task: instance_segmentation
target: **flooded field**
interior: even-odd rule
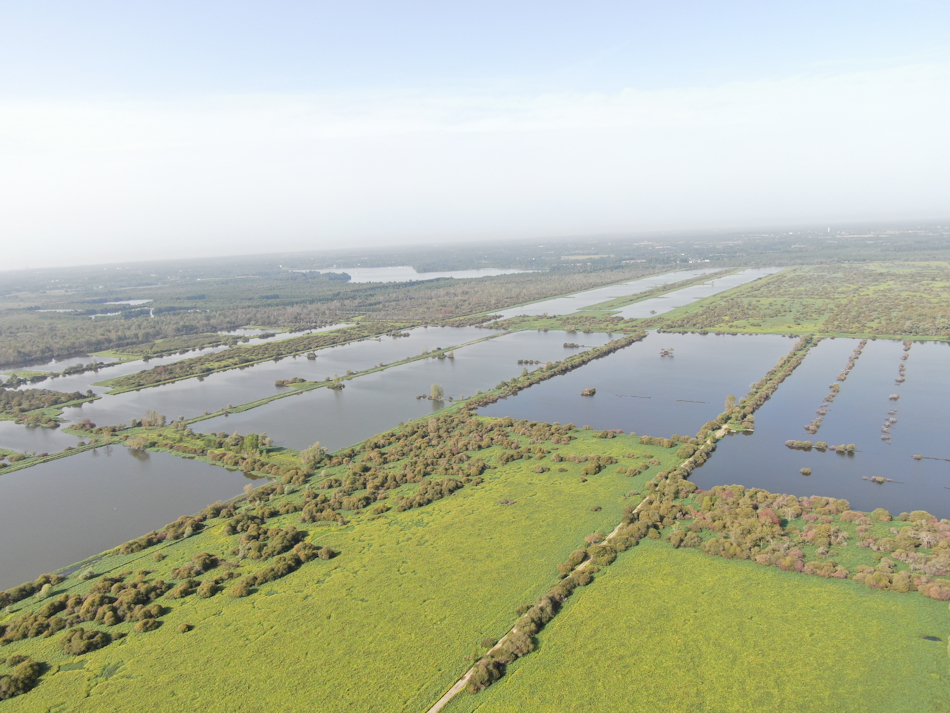
[[[299,449],[318,441],[332,450],[350,445],[409,420],[434,412],[446,405],[448,401],[418,400],[416,395],[428,395],[433,384],[442,385],[446,397],[472,396],[477,390],[490,390],[501,380],[519,375],[523,368],[534,369],[538,365],[518,365],[518,359],[543,362],[561,359],[581,349],[565,349],[566,334],[561,332],[520,332],[491,339],[457,350],[454,359],[432,359],[399,366],[346,382],[346,388],[341,391],[321,389],[278,401],[241,413],[199,422],[192,427],[199,432],[266,432],[277,444]],[[610,341],[606,334],[582,335],[585,346],[598,346]],[[485,330],[474,330],[483,335]]]
[[[689,286],[671,293],[633,304],[620,309],[618,314],[625,319],[632,318],[644,318],[668,312],[678,307],[687,305],[778,272],[781,268],[754,268],[745,270],[735,274],[715,279],[708,282]]]
[[[217,500],[225,500],[240,494],[248,480],[242,473],[162,453],[133,452],[121,447],[98,449],[0,476],[0,589],[10,588],[46,572],[61,568],[159,528],[185,514],[194,513]]]
[[[716,418],[723,410],[726,397],[731,394],[740,399],[748,390],[749,384],[756,381],[778,362],[794,345],[791,339],[775,335],[748,336],[670,334],[650,333],[646,339],[567,374],[542,383],[481,410],[482,415],[531,420],[589,425],[596,429],[619,429],[659,437],[675,434],[693,436],[707,420]],[[580,396],[586,388],[596,388],[595,397]],[[672,356],[661,356],[661,349],[673,349]]]
[[[859,340],[827,339],[811,350],[803,363],[756,414],[754,434],[732,436],[721,441],[715,454],[704,466],[693,473],[692,479],[702,488],[735,483],[801,496],[822,495],[848,499],[854,509],[869,510],[882,506],[896,514],[922,508],[939,517],[950,517],[950,460],[950,438],[950,425],[945,416],[946,393],[950,393],[950,347],[942,343],[913,344],[905,362],[900,341],[869,341],[830,407],[817,433],[809,434],[802,428],[811,422]],[[855,444],[855,455],[788,449],[786,440],[824,442],[830,445]],[[895,384],[901,363],[906,365],[906,382]],[[892,482],[874,483],[872,477],[885,478]],[[811,468],[811,476],[801,475],[801,468]],[[897,419],[888,425],[888,433],[883,431],[886,419]]]
[[[343,375],[349,370],[356,372],[370,368],[381,362],[389,363],[441,347],[447,347],[490,336],[490,331],[470,328],[419,328],[409,331],[409,337],[381,337],[318,350],[316,359],[311,360],[302,355],[265,362],[244,368],[211,373],[202,379],[192,378],[157,387],[115,395],[106,394],[102,399],[85,405],[80,409],[66,414],[74,420],[87,418],[100,425],[127,423],[133,418],[140,418],[149,410],[153,409],[171,419],[181,416],[188,418],[234,405],[250,402],[288,390],[287,387],[275,387],[275,380],[299,377],[309,380],[320,380],[337,375]]]
[[[717,271],[713,268],[676,271],[648,277],[624,283],[594,289],[574,294],[499,311],[503,319],[521,315],[538,316],[545,314],[552,315],[569,314],[612,299],[640,293],[659,286],[666,285]]]

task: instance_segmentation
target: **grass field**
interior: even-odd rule
[[[933,339],[950,339],[950,266],[946,263],[884,263],[886,264],[797,267],[645,321],[640,326],[668,329],[723,331],[747,333],[811,334],[833,336]]]
[[[303,710],[422,711],[471,665],[466,659],[483,637],[502,635],[515,617],[514,609],[547,590],[556,579],[556,566],[593,531],[606,531],[619,521],[625,493],[638,488],[660,467],[669,467],[676,456],[668,449],[641,446],[632,438],[596,439],[593,431],[579,431],[577,440],[559,447],[560,454],[599,452],[616,456],[622,466],[624,453],[634,451],[656,457],[663,464],[631,479],[611,467],[581,482],[581,464],[565,462],[545,473],[534,473],[537,460],[519,460],[485,473],[485,480],[420,509],[387,513],[377,518],[356,516],[348,526],[300,524],[299,513],[275,517],[268,526],[291,524],[311,530],[311,541],[342,553],[331,561],[314,561],[247,598],[231,599],[225,594],[166,602],[172,608],[157,631],[137,634],[77,658],[60,654],[57,638],[20,641],[3,648],[6,656],[22,652],[52,666],[35,691],[3,703],[9,711]],[[188,539],[95,563],[96,571],[149,569],[161,577],[200,551],[223,552],[231,540],[218,524]],[[158,564],[151,557],[158,547],[168,556]],[[176,631],[182,622],[196,625],[190,633]],[[81,592],[92,583],[66,580]],[[125,623],[112,630],[130,630]]]
[[[888,711],[950,711],[950,662],[946,651],[950,625],[947,604],[912,595],[876,591],[850,581],[824,580],[671,548],[667,543],[644,540],[609,567],[582,593],[573,597],[541,634],[538,650],[513,664],[502,680],[478,695],[461,694],[446,711],[488,713],[521,710],[570,712],[631,711],[669,712],[692,711]]]

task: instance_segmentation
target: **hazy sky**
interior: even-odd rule
[[[950,3],[944,2],[505,2],[93,2],[0,2],[0,268],[441,240],[605,233],[658,229],[950,217]]]

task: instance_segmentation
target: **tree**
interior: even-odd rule
[[[736,396],[729,394],[731,395],[727,395],[725,403],[725,411],[728,412],[736,407]]]
[[[444,395],[444,391],[442,386],[438,384],[432,384],[430,392],[430,398],[433,400],[439,400],[443,399]]]
[[[258,452],[260,444],[260,440],[258,435],[252,433],[245,436],[243,444],[244,450],[250,454],[254,454]]]
[[[308,468],[313,469],[325,458],[326,451],[318,440],[317,442],[300,452],[300,456],[301,460]]]

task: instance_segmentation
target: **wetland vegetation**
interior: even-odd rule
[[[354,708],[367,711],[510,710],[526,706],[576,710],[774,708],[863,710],[872,696],[891,710],[940,710],[950,691],[950,533],[944,392],[950,385],[946,341],[950,334],[950,274],[941,242],[915,233],[874,243],[776,237],[594,249],[588,244],[509,252],[506,258],[460,265],[436,254],[420,269],[544,267],[548,271],[406,283],[364,282],[240,261],[189,268],[155,286],[133,270],[101,289],[102,277],[77,271],[55,290],[32,274],[19,277],[0,304],[0,350],[9,364],[105,348],[115,362],[101,373],[84,355],[48,389],[43,370],[9,376],[0,396],[0,544],[0,705],[9,711],[213,708],[240,690],[248,702],[289,710]],[[294,260],[294,270],[334,268],[313,257]],[[637,674],[646,640],[652,641],[650,675]],[[43,436],[56,450],[23,447]],[[391,255],[389,266],[417,264]],[[880,678],[900,682],[881,693]]]

